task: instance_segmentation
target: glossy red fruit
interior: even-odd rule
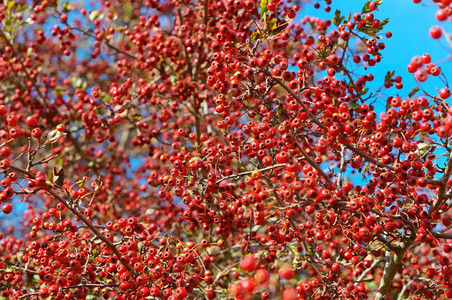
[[[10,204],[5,204],[2,208],[2,212],[5,214],[10,214],[12,211],[12,205]]]
[[[292,268],[288,267],[284,267],[279,271],[279,275],[283,278],[287,280],[292,279],[295,275],[295,270]]]
[[[430,36],[434,39],[439,39],[442,35],[442,31],[440,27],[435,25],[436,26],[432,26],[429,31]]]
[[[264,268],[261,268],[257,270],[256,271],[253,278],[254,278],[254,281],[258,284],[263,284],[267,282],[269,280],[270,276],[269,272]]]
[[[439,96],[443,99],[447,99],[451,96],[451,92],[449,88],[442,88],[439,92]]]
[[[298,298],[299,297],[297,292],[296,289],[285,289],[283,293],[282,298],[284,300],[297,300]]]
[[[34,127],[38,125],[38,120],[36,116],[30,116],[28,117],[27,117],[25,121],[26,125],[30,127]]]
[[[248,272],[252,272],[259,266],[259,262],[255,257],[251,255],[252,256],[247,256],[243,258],[240,262],[239,267],[243,270]]]

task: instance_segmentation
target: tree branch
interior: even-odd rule
[[[355,282],[355,286],[361,281],[363,280],[366,275],[370,272],[381,262],[385,260],[384,258],[380,258],[376,260],[375,260],[370,267],[363,272],[356,280]]]
[[[375,300],[380,300],[384,299],[391,287],[395,276],[398,272],[399,268],[401,267],[404,255],[407,250],[411,245],[415,238],[414,236],[408,236],[407,239],[398,250],[393,252],[393,255],[390,251],[386,251],[386,256],[387,260],[384,271],[382,280],[381,281],[377,292],[375,296]]]
[[[437,210],[439,210],[444,203],[447,199],[446,194],[447,184],[451,176],[452,172],[452,152],[451,150],[449,157],[449,158],[444,174],[440,180],[441,183],[438,192],[436,199],[432,206],[430,208],[429,212],[430,214]]]

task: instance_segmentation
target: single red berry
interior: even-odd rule
[[[450,97],[451,96],[451,92],[449,88],[445,87],[443,88],[439,91],[439,95],[442,99],[446,99]]]
[[[26,118],[25,122],[27,126],[32,127],[36,127],[38,125],[38,121],[36,117],[37,116],[30,116]]]
[[[261,268],[257,270],[254,275],[254,281],[258,284],[263,284],[268,281],[270,276],[268,271],[264,268]]]
[[[245,256],[241,261],[239,265],[240,268],[245,271],[250,272],[254,271],[259,265],[259,263],[257,259],[253,256]]]
[[[436,12],[435,16],[438,21],[446,21],[448,17],[448,13],[447,9],[441,9]]]
[[[292,268],[288,267],[284,267],[279,271],[279,275],[283,278],[288,280],[293,278],[295,275],[295,270]]]
[[[34,128],[31,132],[31,136],[35,138],[39,138],[42,134],[42,132],[40,128],[38,127]]]
[[[11,155],[11,151],[10,147],[6,146],[5,146],[1,148],[0,151],[0,155],[4,158],[6,158],[10,156]]]
[[[426,53],[424,53],[421,57],[424,64],[428,64],[431,63],[431,59],[432,61],[430,54]]]
[[[65,23],[68,21],[68,17],[67,14],[62,14],[60,17],[60,22]]]
[[[58,130],[56,131],[63,132],[66,130],[66,129],[64,124],[59,124],[60,125],[57,125],[56,129]]]
[[[0,168],[5,169],[9,168],[10,166],[10,161],[8,159],[4,159],[0,161]]]
[[[434,26],[432,26],[429,31],[430,36],[434,39],[439,39],[442,35],[442,31],[440,27],[436,25]]]
[[[418,70],[417,72],[416,70],[415,77],[416,79],[421,82],[425,82],[427,80],[428,76],[428,74],[423,70]]]
[[[4,214],[8,214],[12,212],[12,205],[10,204],[5,204],[2,209],[2,211]]]

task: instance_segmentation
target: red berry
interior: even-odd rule
[[[283,278],[288,280],[293,278],[295,275],[295,270],[292,268],[288,267],[284,267],[279,271],[279,275]]]
[[[446,87],[442,88],[439,92],[439,96],[443,99],[447,99],[451,96],[451,92],[449,88]]]
[[[38,125],[38,121],[36,117],[34,116],[30,116],[26,118],[25,122],[27,126],[32,127],[36,127]]]
[[[440,21],[446,21],[448,17],[448,13],[446,9],[441,9],[437,11],[435,15],[437,20]]]
[[[440,27],[435,25],[436,26],[432,26],[429,31],[430,36],[434,39],[439,39],[442,35],[442,31]]]
[[[42,134],[42,132],[40,128],[38,127],[34,128],[31,132],[31,136],[35,138],[39,138]]]
[[[248,272],[252,272],[253,271],[259,266],[259,262],[258,261],[255,257],[251,255],[252,256],[247,256],[243,258],[240,262],[239,267],[243,270]]]
[[[256,285],[254,281],[250,278],[244,279],[241,283],[242,290],[247,294],[252,294],[255,289]]]
[[[425,64],[427,64],[431,63],[431,59],[432,61],[430,54],[426,53],[425,53],[420,57],[422,58],[422,62]]]
[[[64,124],[59,124],[60,125],[57,125],[56,129],[58,130],[56,131],[63,132],[66,130],[66,129]]]
[[[292,289],[288,289],[284,290],[282,297],[282,300],[298,300],[299,298],[299,297],[298,293],[296,289],[290,288]]]
[[[0,151],[0,155],[4,158],[6,158],[10,156],[11,155],[11,151],[10,147],[6,146],[5,146],[1,148]]]
[[[10,204],[5,204],[2,209],[2,211],[4,214],[8,214],[12,212],[12,205]]]
[[[265,268],[261,268],[257,270],[254,275],[254,281],[258,284],[263,284],[269,280],[270,276],[268,272]]]
[[[427,73],[423,70],[419,70],[415,73],[415,77],[418,81],[423,82],[425,82],[426,81],[428,77]]]

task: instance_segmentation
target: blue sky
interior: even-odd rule
[[[368,69],[375,77],[375,87],[379,86],[383,83],[384,75],[389,71],[395,70],[396,74],[403,77],[404,89],[400,91],[394,88],[390,89],[386,94],[399,94],[405,97],[416,84],[412,75],[406,71],[406,67],[409,63],[412,57],[416,55],[421,55],[426,52],[431,54],[433,63],[440,61],[452,54],[452,50],[443,37],[438,41],[430,38],[428,32],[432,25],[445,25],[446,30],[452,33],[452,27],[448,21],[444,22],[437,21],[435,17],[435,12],[439,9],[430,1],[423,1],[429,5],[415,4],[410,0],[384,0],[377,12],[374,12],[375,17],[381,20],[389,17],[389,22],[385,27],[384,32],[391,31],[394,36],[390,39],[384,38],[383,40],[386,44],[386,49],[382,51],[382,62]],[[327,13],[322,9],[314,9],[312,5],[306,5],[301,13],[301,16],[308,15],[324,18],[332,18],[336,9],[340,10],[343,16],[347,16],[351,13],[361,12],[366,0],[333,0],[331,13]],[[429,77],[428,81],[421,85],[430,93],[435,94],[435,87],[441,88],[445,85],[437,78]],[[439,64],[446,76],[450,80],[452,80],[452,60]],[[364,70],[358,73],[364,73]]]

